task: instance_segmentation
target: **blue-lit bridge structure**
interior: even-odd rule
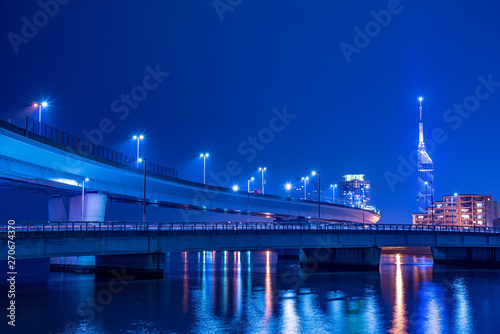
[[[227,187],[206,185],[180,179],[177,170],[146,161],[146,165],[137,167],[135,158],[95,144],[26,117],[26,128],[22,128],[4,121],[0,121],[0,186],[28,190],[53,196],[49,203],[49,221],[103,221],[107,201],[141,204],[145,201],[145,205],[180,209],[186,222],[199,220],[192,213],[197,211],[215,212],[244,215],[237,218],[227,218],[234,221],[244,221],[247,215],[274,218],[294,219],[303,217],[318,220],[318,202],[299,200],[281,196],[250,194],[245,191],[233,191]],[[381,218],[377,213],[355,208],[321,202],[321,221],[336,222],[375,223]],[[82,187],[86,178],[91,180],[85,184],[86,193],[82,211],[81,197]],[[61,195],[70,198],[69,206],[61,200]],[[147,183],[145,195],[143,188]]]
[[[500,267],[500,228],[476,227],[427,226],[370,224],[292,223],[132,223],[124,222],[60,222],[16,223],[10,228],[3,226],[0,230],[0,249],[7,249],[9,229],[15,237],[17,259],[37,259],[60,258],[71,256],[95,256],[95,268],[127,268],[131,270],[153,272],[162,277],[165,254],[172,252],[207,251],[292,250],[298,250],[301,264],[307,269],[322,267],[337,270],[378,270],[382,247],[431,247],[434,263]],[[7,252],[3,253],[0,260],[7,260]]]

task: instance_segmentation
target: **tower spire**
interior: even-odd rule
[[[419,129],[419,143],[418,148],[419,150],[424,149],[425,149],[425,146],[423,134],[423,130],[422,111],[422,105],[423,97],[419,97],[420,106],[419,107],[420,116]]]

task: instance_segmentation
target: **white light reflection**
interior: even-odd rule
[[[390,329],[390,333],[399,334],[407,332],[407,326],[406,307],[404,297],[404,289],[402,273],[400,256],[398,253],[396,256],[396,265],[395,292],[395,301],[394,305],[393,314],[392,328]]]
[[[469,296],[468,288],[466,282],[464,278],[457,278],[453,283],[454,296],[455,302],[455,307],[454,314],[456,330],[457,333],[468,333],[473,332],[473,325],[472,321],[473,317],[473,309],[470,303]]]
[[[282,314],[283,312],[282,320],[283,324],[282,325],[282,333],[299,333],[299,326],[300,320],[297,314],[296,307],[296,300],[293,298],[286,298],[282,300]]]

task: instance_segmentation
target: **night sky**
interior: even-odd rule
[[[266,193],[284,195],[284,184],[319,168],[323,181],[329,184],[339,182],[344,174],[363,173],[372,183],[372,202],[381,212],[383,223],[411,223],[411,213],[416,212],[417,176],[413,166],[402,168],[416,149],[418,137],[418,96],[424,96],[424,130],[429,153],[435,164],[435,199],[452,192],[488,194],[500,200],[499,154],[500,88],[500,2],[493,0],[475,1],[379,1],[333,2],[220,0],[216,1],[60,1],[66,3],[48,7],[53,17],[37,13],[43,9],[36,1],[2,1],[0,5],[1,55],[0,118],[24,126],[24,116],[37,116],[32,101],[48,99],[50,106],[43,112],[43,122],[82,137],[106,119],[111,120],[113,130],[103,134],[101,145],[135,156],[134,134],[143,133],[147,137],[141,145],[142,154],[152,161],[178,168],[180,178],[201,182],[203,165],[199,153],[210,152],[207,169],[215,173],[225,170],[228,161],[237,160],[242,170],[229,182],[245,188],[248,176],[258,176],[257,167],[266,166],[268,170]],[[44,197],[21,193],[11,196],[9,189],[0,191],[2,203],[2,218],[46,219],[47,203]],[[252,152],[249,136],[258,136],[265,139]],[[272,120],[277,112],[282,116],[286,109],[286,126]],[[39,26],[35,32],[22,26],[35,20]],[[139,102],[121,100],[132,93],[141,98]],[[29,197],[30,212],[20,203],[23,196]],[[156,79],[144,80],[145,76],[156,71]]]

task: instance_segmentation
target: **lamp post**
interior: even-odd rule
[[[335,191],[335,190],[337,186],[337,184],[334,184],[330,185],[330,188],[332,188],[332,204],[336,204]]]
[[[137,159],[138,163],[143,163],[143,222],[147,221],[146,220],[146,158],[142,159],[142,158]]]
[[[45,108],[48,106],[48,103],[45,101],[41,103],[34,103],[34,107],[38,107],[39,121],[39,135],[41,135],[41,113],[42,107]]]
[[[210,157],[209,156],[209,153],[202,153],[201,155],[200,153],[200,158],[203,158],[203,183],[206,184],[206,158]]]
[[[264,195],[264,189],[265,185],[264,172],[268,169],[265,167],[257,169],[262,173],[262,195]]]
[[[310,174],[313,176],[317,176],[317,184],[318,202],[318,222],[320,222],[320,207],[321,209],[320,202],[320,171],[314,171]]]
[[[307,186],[307,182],[309,179],[309,177],[302,177],[302,179],[304,182],[304,199],[307,200],[307,189],[306,191]]]
[[[451,211],[452,229],[454,226],[454,219],[453,219],[454,217],[453,204],[458,194],[456,193],[454,193],[451,199]]]
[[[84,221],[84,214],[85,196],[85,182],[88,182],[89,180],[89,178],[85,178],[82,183],[82,196],[81,213],[81,221]]]
[[[140,140],[143,140],[144,138],[144,136],[142,135],[136,136],[138,135],[134,135],[132,139],[137,141],[137,169],[139,166],[139,161],[140,157],[139,150],[139,144]]]
[[[250,196],[249,198],[250,190],[250,182],[253,181],[254,181],[254,177],[250,177],[252,178],[248,178],[247,195],[247,221],[249,221],[249,213],[250,215],[249,206],[249,200]]]
[[[253,177],[249,177],[248,180],[248,184],[247,191],[250,192],[250,183],[252,180],[253,182],[255,178]]]
[[[290,192],[292,188],[292,184],[289,182],[285,184],[285,189],[287,194],[287,198],[291,197],[290,196]]]

